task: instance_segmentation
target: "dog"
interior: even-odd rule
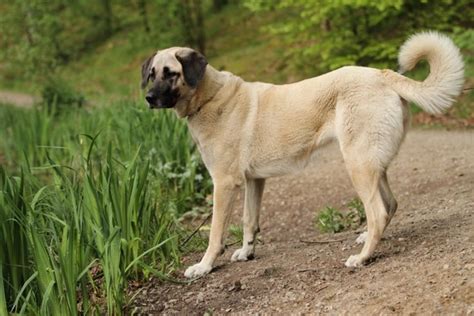
[[[243,218],[243,245],[231,257],[231,261],[247,261],[255,256],[256,235],[259,231],[259,213],[266,178],[283,175],[306,166],[317,151],[333,140],[338,141],[348,173],[366,211],[368,230],[357,239],[365,243],[360,253],[349,257],[345,263],[346,267],[360,267],[370,258],[397,208],[397,203],[389,186],[387,168],[399,149],[409,125],[409,101],[415,103],[428,113],[439,114],[448,109],[461,92],[464,80],[464,67],[460,51],[448,37],[435,32],[425,32],[414,35],[405,42],[399,53],[400,72],[363,67],[346,66],[320,76],[289,84],[279,85],[257,82],[247,82],[231,73],[214,69],[202,54],[190,48],[175,47],[157,51],[142,64],[142,88],[149,86],[145,98],[151,108],[173,108],[179,117],[186,120],[193,139],[212,178],[214,184],[212,221],[208,247],[201,261],[185,270],[185,277],[194,278],[209,273],[217,256],[224,252],[224,238],[232,208],[241,187],[245,187]],[[402,75],[406,71],[410,70],[422,59],[427,59],[431,72],[423,82],[416,81]]]

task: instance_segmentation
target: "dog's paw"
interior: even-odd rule
[[[364,265],[364,261],[361,259],[359,255],[351,255],[347,260],[345,263],[345,266],[351,268],[360,267]]]
[[[249,247],[248,248],[244,247],[235,251],[232,256],[231,259],[232,262],[241,261],[246,261],[250,260],[254,258],[254,252],[253,248]]]
[[[363,232],[359,235],[355,241],[357,244],[361,244],[365,243],[366,239],[367,239],[368,233],[366,230],[365,232]]]
[[[212,271],[212,266],[210,265],[205,264],[201,263],[198,263],[186,269],[184,276],[188,278],[195,278],[200,277],[207,274]]]

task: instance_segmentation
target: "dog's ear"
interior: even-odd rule
[[[190,49],[185,49],[178,51],[175,55],[177,59],[182,65],[183,73],[185,81],[189,86],[193,88],[197,87],[199,82],[204,76],[205,70],[208,63],[205,57],[200,53],[194,50]]]
[[[141,87],[143,90],[146,86],[149,80],[150,76],[150,69],[152,62],[152,61],[156,54],[153,54],[144,61],[141,68],[141,78],[142,78],[141,83]]]

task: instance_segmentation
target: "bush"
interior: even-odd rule
[[[49,79],[46,84],[41,91],[42,101],[50,110],[54,109],[58,110],[62,110],[73,107],[82,107],[85,103],[85,97],[81,94],[73,89],[66,81],[59,79]]]
[[[286,41],[288,50],[285,54],[288,60],[293,60],[291,66],[295,67],[309,75],[316,73],[323,73],[347,65],[358,65],[397,69],[397,56],[400,45],[414,32],[430,29],[457,35],[468,30],[472,16],[465,10],[471,6],[468,0],[456,1],[448,0],[444,1],[426,0],[407,1],[403,0],[388,0],[378,1],[364,0],[356,1],[350,0],[332,1],[310,0],[285,0],[276,2],[269,0],[245,0],[244,4],[251,10],[255,12],[268,11],[285,11],[287,18],[265,27],[265,31],[273,32]]]
[[[363,224],[366,220],[365,210],[362,202],[359,199],[355,198],[347,204],[349,211],[343,212],[327,205],[324,209],[317,213],[315,220],[315,223],[321,232],[328,233],[337,233],[347,229],[358,227]]]

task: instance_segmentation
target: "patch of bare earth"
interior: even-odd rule
[[[202,314],[206,312],[217,314],[409,314],[474,314],[474,131],[422,131],[416,130],[409,132],[398,156],[389,169],[389,180],[399,203],[399,208],[376,252],[374,259],[365,267],[358,269],[346,269],[343,264],[347,257],[360,251],[361,246],[354,243],[357,236],[355,232],[346,232],[334,235],[320,235],[314,228],[315,212],[327,205],[342,206],[356,195],[351,185],[337,146],[332,145],[323,150],[315,163],[299,174],[268,180],[261,217],[262,243],[257,246],[256,258],[250,262],[230,263],[230,257],[237,246],[233,247],[217,260],[217,267],[211,274],[188,285],[165,283],[155,280],[146,283],[134,300],[134,305],[140,313],[155,314]],[[309,240],[344,239],[343,241],[320,244],[302,243],[300,239]],[[184,259],[183,268],[198,261],[202,253],[196,253]],[[238,224],[241,211],[240,206],[235,212],[234,222]]]
[[[37,100],[32,96],[27,94],[8,91],[0,91],[0,103],[9,104],[11,104],[20,107],[31,107]]]

